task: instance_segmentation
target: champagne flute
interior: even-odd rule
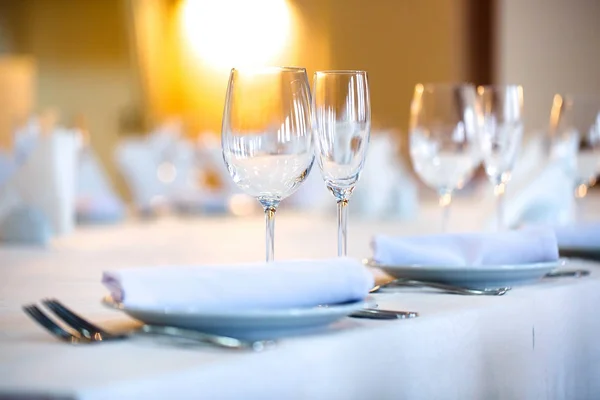
[[[427,185],[438,192],[439,204],[443,211],[441,228],[444,233],[447,229],[451,200],[454,191],[463,187],[469,181],[480,161],[480,152],[477,138],[478,124],[478,114],[475,88],[468,84],[416,84],[411,105],[409,139],[410,154],[415,172]]]
[[[338,256],[347,256],[347,205],[359,177],[365,161],[370,135],[371,112],[370,107],[370,98],[367,73],[363,71],[319,71],[314,74],[313,108],[315,127],[315,149],[319,166],[326,185],[337,201],[338,237]]]
[[[551,154],[553,158],[563,160],[568,175],[572,178],[574,185],[574,193],[576,200],[583,199],[586,195],[589,187],[594,185],[600,172],[600,95],[570,95],[564,96],[555,95],[551,112],[550,127],[552,138]],[[576,201],[576,213],[580,219],[582,212],[580,203]]]
[[[266,260],[269,262],[274,260],[274,220],[277,207],[282,200],[295,192],[308,175],[315,159],[312,144],[312,126],[310,90],[305,68],[274,67],[271,68],[243,70],[231,69],[224,110],[222,129],[222,148],[224,161],[233,180],[244,192],[256,198],[264,208],[266,223]]]
[[[481,121],[479,142],[480,141],[485,170],[488,178],[494,186],[494,193],[497,200],[496,209],[497,215],[496,219],[498,230],[504,229],[504,197],[506,186],[510,180],[513,167],[522,141],[523,131],[522,111],[523,107],[523,90],[521,86],[513,85],[481,86],[477,88]]]

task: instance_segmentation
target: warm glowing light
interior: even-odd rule
[[[182,15],[182,26],[184,35],[190,47],[197,57],[216,67],[227,68],[243,66],[250,67],[269,64],[282,50],[288,39],[291,21],[289,8],[285,0],[188,0],[183,4]]]
[[[499,196],[504,194],[505,192],[505,183],[500,183],[494,187],[494,195]]]
[[[550,125],[555,128],[558,124],[560,116],[563,103],[562,95],[556,94],[553,99],[553,102],[551,110],[550,121]]]
[[[587,185],[583,184],[581,184],[577,186],[575,195],[577,199],[578,198],[583,198],[587,195],[588,189]]]
[[[451,198],[452,198],[450,193],[443,193],[439,198],[439,204],[441,207],[445,207],[449,206],[451,202]]]
[[[229,202],[229,209],[232,214],[236,216],[244,216],[253,214],[257,209],[257,203],[255,199],[250,196],[243,194],[235,194],[230,197]]]

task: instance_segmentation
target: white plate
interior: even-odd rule
[[[370,264],[383,270],[390,275],[396,278],[401,278],[444,283],[471,288],[490,288],[521,285],[537,281],[551,271],[564,264],[563,260],[549,262],[525,264],[491,266],[469,267],[443,266],[429,266],[417,265],[399,266]]]
[[[183,310],[161,309],[145,309],[126,306],[115,301],[110,295],[103,299],[103,304],[110,308],[120,310],[133,318],[148,324],[173,326],[191,329],[214,334],[246,339],[270,339],[295,334],[311,332],[324,327],[352,313],[365,307],[365,302],[361,301],[349,303],[314,307],[265,310],[242,310],[216,311],[199,310],[191,308]]]

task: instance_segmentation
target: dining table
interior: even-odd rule
[[[590,276],[549,278],[514,288],[502,296],[475,296],[455,295],[419,288],[403,288],[370,295],[380,308],[419,312],[419,318],[391,320],[344,318],[318,331],[281,338],[273,347],[260,352],[222,349],[206,345],[183,346],[143,337],[91,345],[71,345],[57,340],[24,314],[21,306],[55,297],[87,319],[116,332],[138,326],[139,322],[101,303],[108,290],[101,284],[102,271],[131,267],[220,264],[261,261],[264,254],[264,223],[262,215],[239,217],[230,215],[190,216],[165,215],[155,218],[128,218],[118,224],[80,226],[72,233],[56,238],[45,248],[3,244],[0,248],[0,399],[405,399],[600,399],[600,263],[570,258],[562,268],[590,270]],[[336,253],[336,226],[334,216],[283,209],[277,212],[275,236],[275,258],[280,260],[334,257]],[[366,219],[352,213],[349,222],[348,255],[360,259],[371,256],[370,242],[373,234],[408,235],[434,233],[439,227],[439,209],[406,218]],[[453,208],[451,229],[469,231],[477,228],[469,204]],[[377,280],[385,277],[375,270]]]

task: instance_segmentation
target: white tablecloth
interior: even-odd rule
[[[409,290],[375,296],[381,308],[418,311],[421,316],[415,320],[381,321],[346,319],[320,334],[283,340],[275,349],[255,354],[222,350],[208,347],[176,348],[143,339],[78,348],[58,342],[22,314],[21,305],[49,296],[57,297],[76,310],[98,322],[114,327],[129,326],[132,321],[99,305],[105,290],[99,283],[102,269],[139,265],[153,265],[261,260],[264,252],[263,221],[258,217],[245,219],[209,218],[186,220],[168,217],[154,222],[128,222],[119,226],[80,228],[75,234],[56,240],[48,250],[0,246],[0,399],[12,394],[79,399],[117,399],[128,398],[159,399],[485,399],[600,399],[600,316],[596,310],[600,300],[600,264],[580,262],[570,266],[592,269],[592,276],[578,279],[564,278],[515,289],[502,297],[470,297]],[[336,221],[281,212],[276,223],[276,258],[333,256],[336,250]],[[369,256],[369,239],[373,233],[414,233],[437,229],[436,222],[370,222],[350,220],[350,254],[357,257]]]

